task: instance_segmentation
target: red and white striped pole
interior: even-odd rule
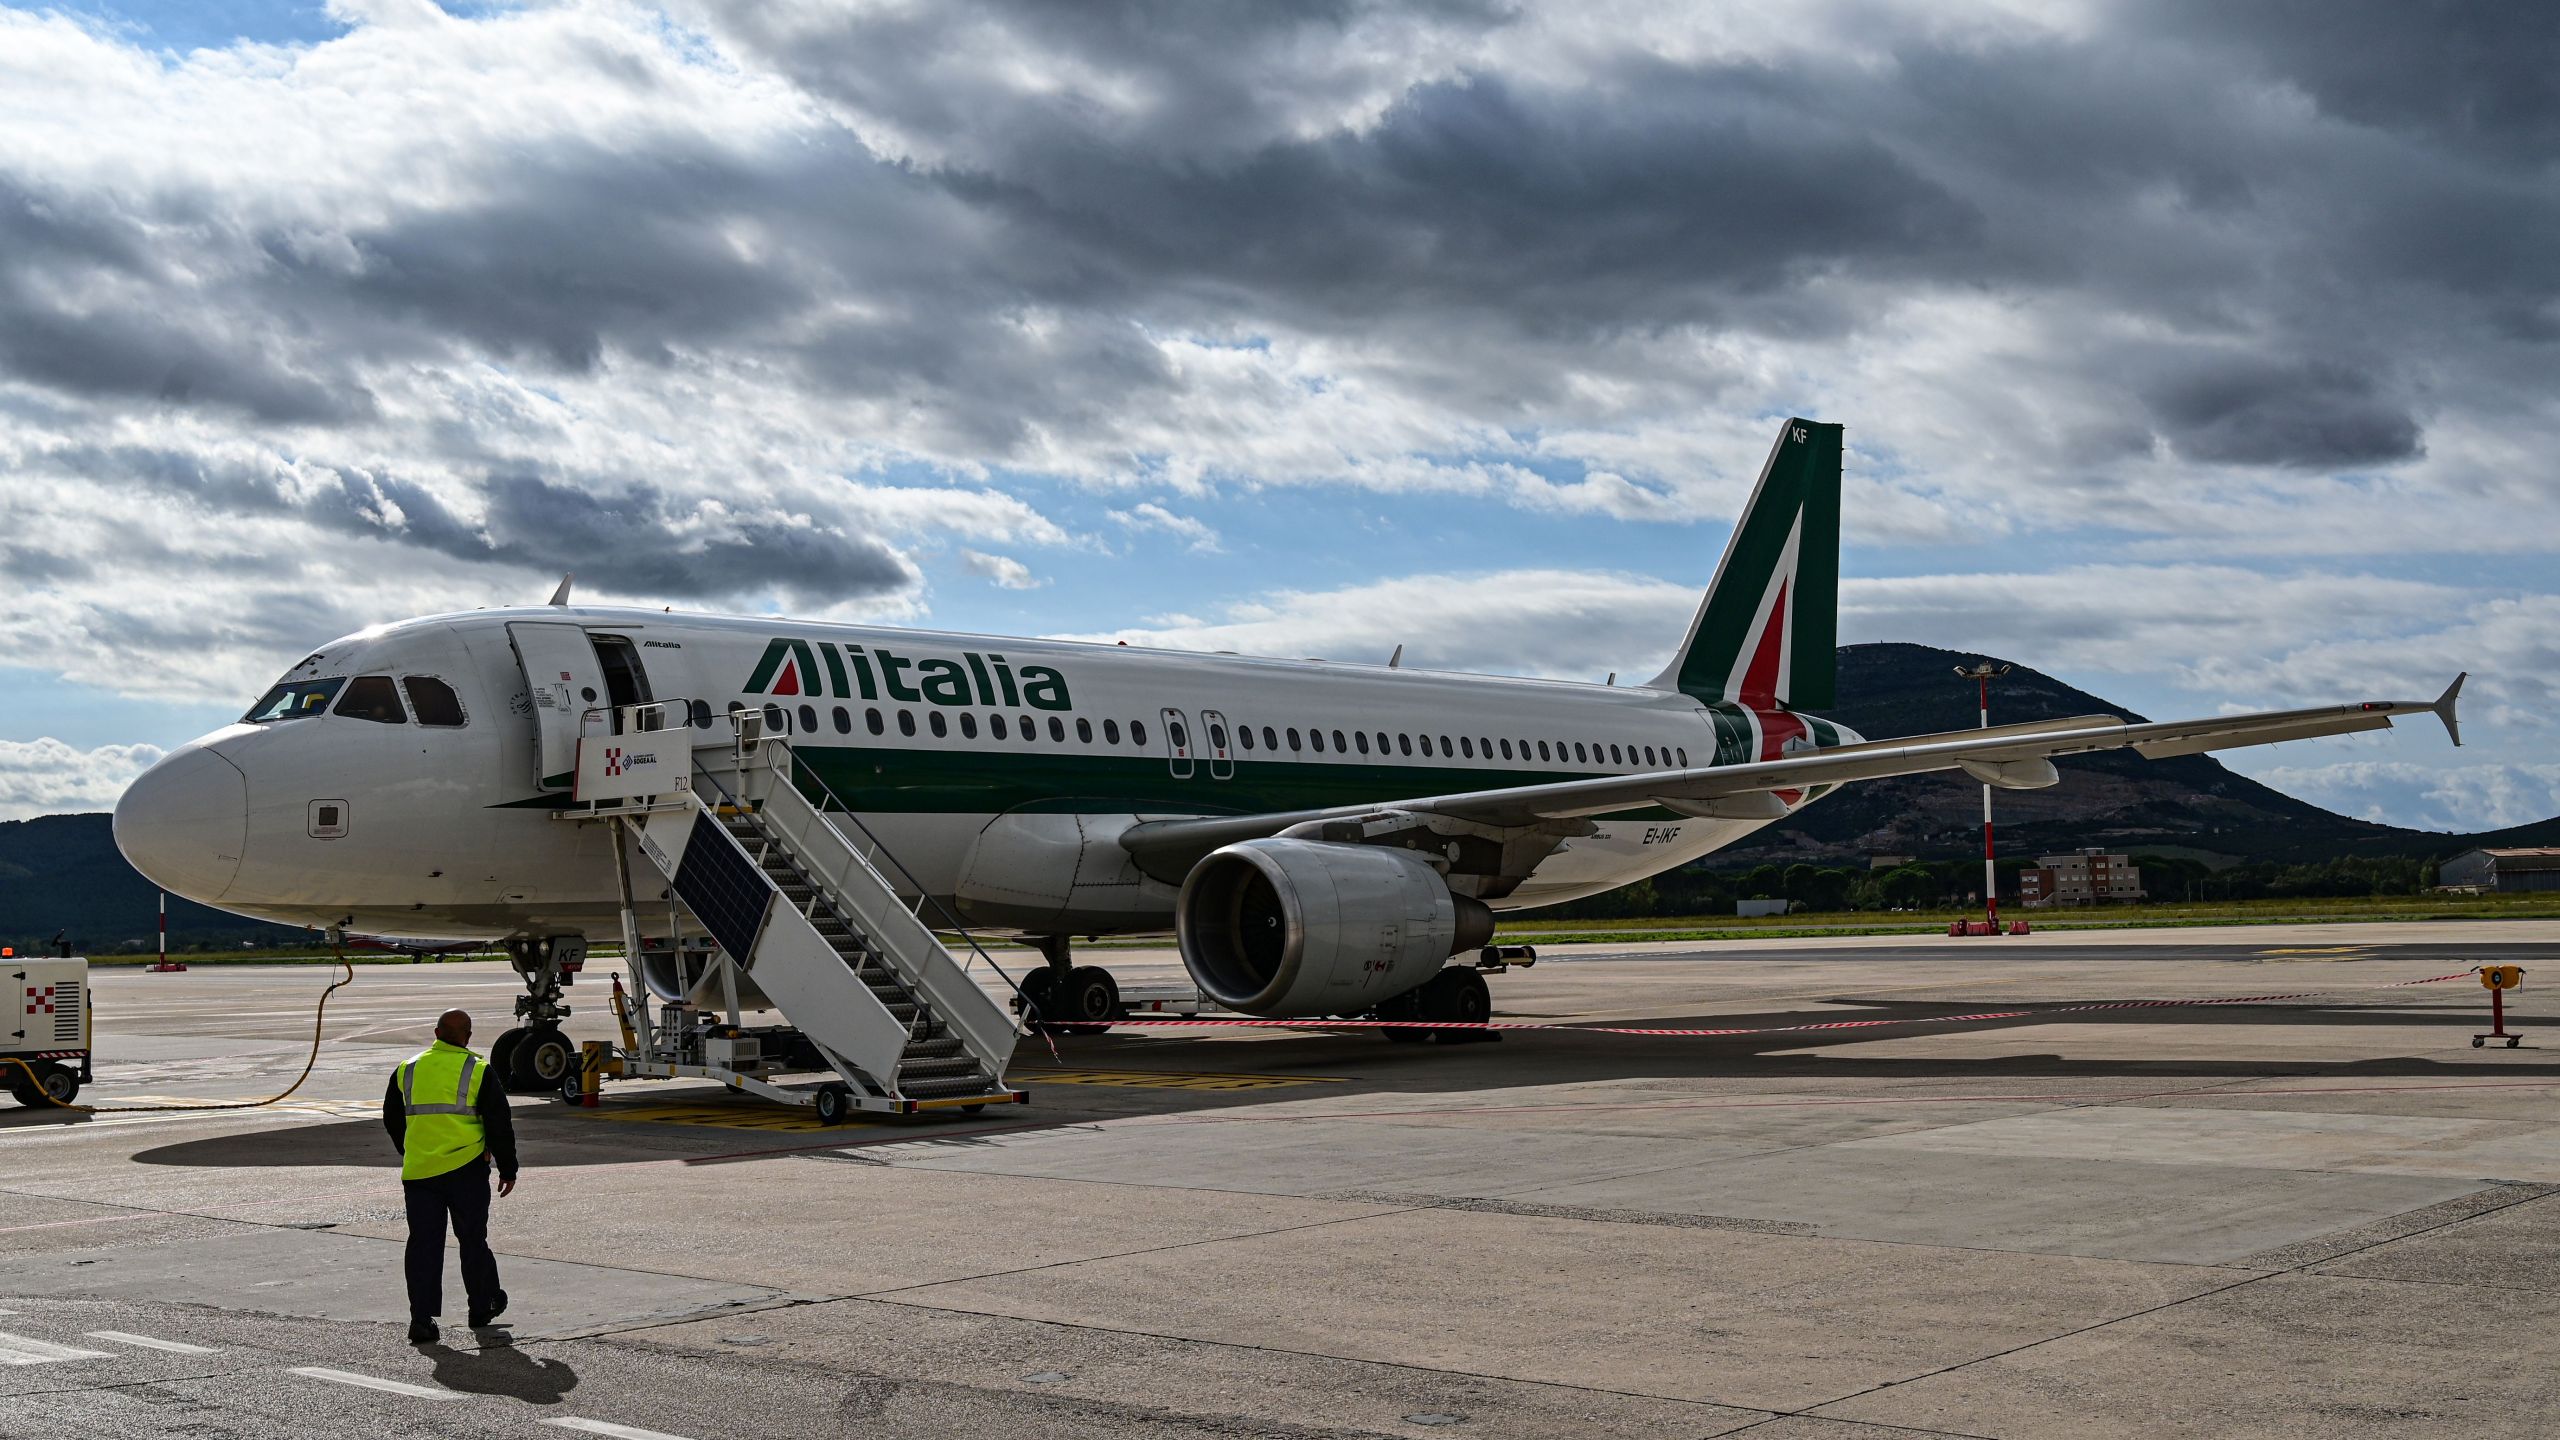
[[[167,940],[167,902],[166,891],[159,893],[158,910],[158,967],[165,970],[168,965]]]
[[[1983,898],[1988,922],[1993,933],[1998,933],[1997,896],[1992,801],[1992,786],[1987,782],[1982,786],[1983,808],[1983,849],[1984,879]],[[1995,667],[1986,660],[1970,668],[1956,666],[1956,674],[1976,680],[1978,688],[1978,712],[1980,729],[1989,730],[1988,697],[1989,679],[2009,673],[2010,666]]]

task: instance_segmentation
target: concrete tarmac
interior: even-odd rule
[[[701,1084],[625,1082],[596,1110],[518,1099],[526,1178],[492,1227],[513,1305],[497,1330],[463,1330],[457,1276],[441,1345],[404,1343],[397,1163],[376,1117],[384,1078],[453,1004],[503,1029],[516,984],[493,963],[368,967],[330,1003],[313,1079],[286,1105],[236,1113],[0,1113],[0,1436],[604,1435],[654,1437],[1758,1436],[1758,1440],[1874,1440],[1894,1436],[2542,1436],[2560,1428],[2560,1008],[2534,998],[2560,979],[2560,924],[2445,923],[1566,947],[1491,981],[1498,1017],[1579,1027],[1746,1028],[1885,1018],[1882,1028],[1709,1037],[1533,1031],[1456,1047],[1280,1030],[1135,1030],[1022,1044],[1014,1074],[1034,1103],[977,1117],[835,1128]],[[301,1069],[324,967],[98,971],[99,1106],[268,1095]],[[2523,1047],[2473,1049],[2488,998],[2473,979],[2386,988],[2495,961],[2532,971],[2509,1014]],[[1180,976],[1169,952],[1096,952],[1130,985]],[[575,1038],[610,1034],[601,973],[573,990]],[[2302,994],[2258,1003],[2047,1012],[2076,1004]]]

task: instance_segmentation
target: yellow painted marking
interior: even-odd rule
[[[1020,1078],[1044,1083],[1139,1088],[1218,1091],[1278,1088],[1320,1083],[1348,1083],[1340,1077],[1288,1076],[1202,1072],[1168,1072],[1088,1070],[1016,1070],[1010,1073]]]

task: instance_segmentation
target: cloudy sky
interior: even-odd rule
[[[2418,7],[2387,0],[2137,4],[1231,3],[823,4],[804,0],[436,6],[427,0],[69,0],[0,17],[0,816],[102,806],[156,752],[222,722],[316,642],[387,617],[538,599],[568,569],[587,598],[1350,657],[1560,675],[1651,674],[1679,633],[1779,418],[1798,412],[1849,426],[1843,636],[1991,650],[2158,716],[2435,691],[2469,668],[2468,750],[2425,728],[2246,754],[2241,767],[2336,809],[2417,826],[2476,829],[2560,813],[2560,484],[2560,29],[2528,5]]]

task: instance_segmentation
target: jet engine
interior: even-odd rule
[[[1356,1015],[1428,981],[1452,954],[1484,945],[1494,932],[1493,912],[1479,900],[1455,895],[1432,864],[1408,850],[1287,838],[1265,838],[1230,844],[1203,858],[1184,879],[1176,914],[1180,951],[1191,976],[1207,997],[1228,1008],[1256,1016]]]

